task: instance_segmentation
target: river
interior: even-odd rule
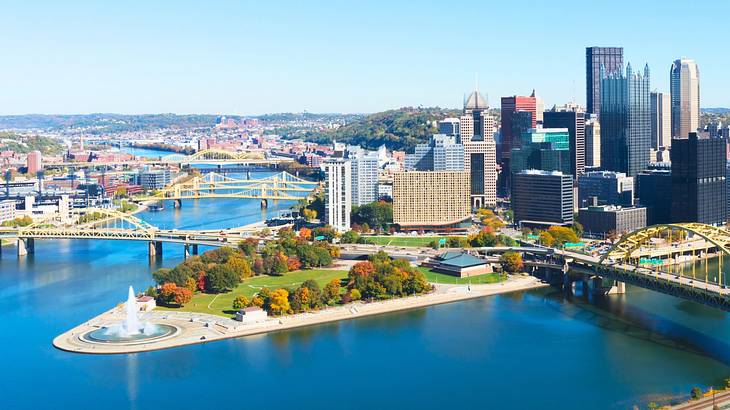
[[[38,241],[35,254],[18,260],[12,248],[6,248],[0,260],[0,316],[3,371],[0,375],[0,409],[53,409],[85,406],[115,409],[141,409],[167,407],[178,409],[273,407],[317,409],[326,407],[384,409],[460,407],[495,408],[625,409],[659,398],[687,394],[692,387],[715,385],[730,375],[730,314],[638,288],[629,288],[627,294],[592,303],[565,298],[561,292],[548,288],[258,336],[133,355],[101,356],[71,354],[54,349],[51,344],[53,337],[122,301],[130,284],[141,290],[153,283],[150,273],[159,266],[172,266],[182,260],[182,246],[164,244],[163,259],[150,265],[146,243],[103,241]],[[260,221],[259,201],[234,200],[185,202],[183,208],[138,214],[141,218],[165,228],[220,228]],[[268,217],[291,204],[270,204]]]

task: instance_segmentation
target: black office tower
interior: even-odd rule
[[[619,47],[586,47],[586,90],[587,112],[594,114],[600,114],[601,97],[600,96],[601,79],[600,74],[601,66],[605,67],[605,71],[608,75],[623,69],[623,48]]]
[[[571,162],[570,173],[576,178],[585,172],[585,113],[573,111],[545,111],[543,118],[543,124],[544,128],[567,128],[569,132],[570,142],[570,158]]]
[[[676,138],[672,140],[671,159],[672,177],[672,221],[677,223],[684,222],[697,222],[716,225],[726,223],[726,152],[724,139],[703,137],[699,137],[697,133],[690,133],[688,138]]]

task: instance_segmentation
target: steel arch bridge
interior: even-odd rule
[[[111,209],[97,208],[87,208],[71,211],[72,218],[84,215],[96,215],[98,219],[80,224],[68,219],[63,219],[57,216],[42,219],[24,227],[0,227],[0,238],[18,240],[18,255],[25,255],[33,252],[35,239],[80,239],[103,240],[128,240],[149,242],[151,255],[159,253],[163,242],[183,244],[186,248],[186,255],[189,246],[205,245],[218,247],[223,246],[234,246],[241,241],[256,233],[256,228],[246,227],[211,230],[181,230],[173,229],[169,230],[159,229],[134,216]]]
[[[233,161],[266,160],[266,157],[262,151],[229,151],[218,149],[204,149],[189,155],[177,153],[164,156],[159,159],[163,163],[182,163],[220,161],[224,162]]]
[[[707,246],[702,246],[695,249],[707,249],[712,247],[716,247],[720,256],[730,256],[730,231],[719,227],[698,223],[677,223],[673,224],[663,224],[655,225],[643,228],[623,236],[617,243],[613,245],[609,251],[600,258],[601,264],[610,259],[628,262],[640,258],[642,255],[641,247],[654,238],[662,237],[668,234],[671,243],[672,233],[675,231],[696,235],[705,240]],[[671,246],[667,248],[669,254],[692,250],[692,248],[672,248]],[[661,255],[665,253],[658,252]]]
[[[270,200],[297,200],[306,198],[320,183],[306,180],[285,172],[282,172],[265,178],[257,179],[238,179],[216,173],[209,173],[204,176],[197,176],[163,189],[150,196],[133,198],[137,201],[164,200],[172,200],[214,198],[232,198]]]

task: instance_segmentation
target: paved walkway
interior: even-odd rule
[[[175,326],[178,330],[175,335],[157,340],[132,344],[108,344],[92,343],[79,338],[88,332],[113,323],[121,322],[124,318],[123,305],[106,312],[56,337],[52,343],[59,349],[78,353],[105,354],[131,353],[156,350],[212,341],[246,336],[374,315],[417,308],[504,293],[547,286],[534,277],[526,276],[518,276],[496,284],[474,285],[438,285],[435,292],[429,294],[369,303],[360,302],[329,308],[314,312],[278,317],[270,317],[264,323],[246,324],[227,318],[203,313],[156,311],[141,314],[140,320],[148,322]]]

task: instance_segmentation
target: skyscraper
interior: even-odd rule
[[[695,61],[688,59],[678,59],[672,64],[670,72],[671,112],[672,137],[686,138],[690,132],[696,132],[699,127],[699,106],[700,102],[699,89],[699,71]]]
[[[650,74],[648,65],[645,66],[643,74],[634,72],[628,63],[625,74],[621,71],[611,74],[602,69],[601,92],[601,111],[600,115],[601,129],[601,163],[604,170],[623,172],[630,176],[634,176],[647,167],[650,161],[651,130],[650,109]]]
[[[546,128],[567,128],[569,132],[569,146],[571,163],[569,173],[575,178],[581,175],[585,172],[585,113],[578,110],[571,110],[559,111],[555,108],[544,113],[543,123]]]
[[[571,173],[570,142],[569,132],[567,128],[536,128],[524,133],[522,137],[522,146],[512,150],[510,162],[510,171],[514,174],[531,169],[549,171],[560,171],[567,175]]]
[[[587,113],[600,114],[601,102],[601,68],[602,66],[607,74],[612,74],[623,70],[623,48],[619,47],[586,47],[586,91]]]
[[[346,154],[346,158],[351,162],[351,180],[352,184],[351,197],[352,205],[360,206],[377,201],[377,191],[379,171],[379,159],[377,151],[366,151],[359,147],[348,147]]]
[[[497,183],[496,160],[496,143],[493,138],[494,130],[494,120],[487,112],[488,106],[486,101],[476,89],[465,102],[464,111],[460,121],[461,142],[464,148],[464,165],[470,176],[470,202],[473,209],[496,205],[496,187]]]
[[[671,153],[671,178],[672,182],[671,197],[672,221],[677,223],[686,222],[698,222],[708,224],[724,224],[726,220],[726,161],[725,140],[715,138],[700,138],[696,132],[691,132],[687,138],[674,138]]]
[[[464,145],[456,143],[456,137],[443,134],[435,134],[430,139],[428,143],[422,144],[417,144],[412,154],[407,154],[405,160],[405,167],[407,170],[430,171],[463,171],[465,168],[465,156]]]
[[[601,164],[601,151],[600,138],[601,134],[600,125],[596,114],[587,114],[585,125],[585,164],[586,168],[595,169],[593,170],[600,168]]]
[[[514,127],[514,118],[516,113],[521,112],[531,113],[530,126],[521,131],[525,131],[530,128],[536,128],[537,119],[536,104],[536,98],[531,96],[511,96],[511,97],[501,97],[501,111],[502,159],[509,159],[511,149],[520,147],[519,140],[521,136],[521,132],[515,132]]]
[[[352,170],[350,161],[340,158],[333,158],[325,161],[321,167],[325,174],[325,192],[326,196],[325,211],[325,221],[339,232],[347,232],[350,228],[350,220],[352,196]]]
[[[650,94],[651,102],[651,148],[656,150],[662,148],[669,148],[671,145],[671,122],[670,97],[668,93],[653,92]]]

